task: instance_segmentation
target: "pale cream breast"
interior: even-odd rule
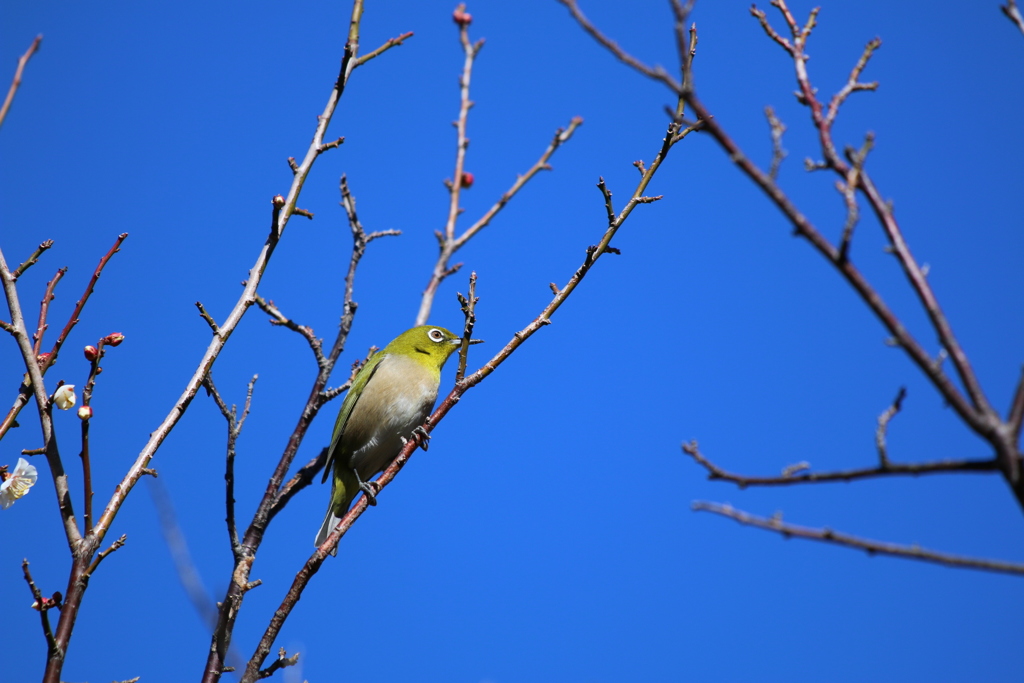
[[[438,370],[402,355],[389,355],[384,358],[363,391],[346,424],[343,441],[349,454],[349,466],[356,468],[363,479],[368,479],[386,467],[402,447],[402,437],[408,438],[414,428],[422,423],[432,408],[437,397],[440,375]]]

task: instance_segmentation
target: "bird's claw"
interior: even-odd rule
[[[423,426],[417,426],[412,432],[412,437],[417,441],[417,445],[425,451],[428,451],[430,436],[426,431]]]
[[[367,500],[368,505],[373,506],[377,506],[376,494],[379,493],[379,486],[374,482],[367,482],[359,481],[359,488],[363,493]]]

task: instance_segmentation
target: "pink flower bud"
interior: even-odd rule
[[[464,5],[460,5],[453,13],[453,21],[461,27],[465,27],[470,25],[472,20],[472,15],[464,11]]]
[[[117,332],[115,332],[103,338],[103,344],[110,346],[115,347],[121,344],[124,339],[124,334]]]
[[[474,179],[474,175],[469,172],[463,172],[461,182],[461,186],[468,189],[473,185]]]
[[[91,345],[84,346],[84,355],[87,360],[91,362],[95,360],[98,356],[98,351],[96,347]]]
[[[77,413],[78,417],[82,420],[86,420],[92,418],[93,412],[91,406],[83,405],[78,409]]]
[[[274,206],[279,208],[285,206],[285,198],[281,195],[275,195],[272,199],[272,203]]]

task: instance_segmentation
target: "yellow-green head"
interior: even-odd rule
[[[442,327],[424,325],[409,329],[390,342],[380,353],[385,354],[391,354],[404,356],[415,360],[424,365],[441,369],[447,360],[460,346],[462,338],[454,333]],[[483,340],[470,340],[471,344],[479,343]]]

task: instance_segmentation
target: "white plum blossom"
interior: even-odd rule
[[[67,410],[76,404],[76,396],[74,391],[75,385],[65,384],[58,388],[54,395],[53,399],[56,406],[62,410]]]
[[[25,495],[36,482],[37,478],[37,469],[23,458],[19,458],[17,465],[14,471],[8,475],[0,486],[0,507],[7,509],[19,498]]]

